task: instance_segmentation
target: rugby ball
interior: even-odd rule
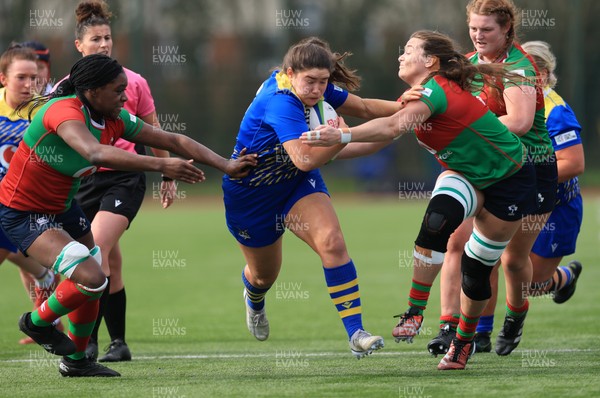
[[[320,100],[317,104],[310,108],[309,121],[309,126],[310,130],[314,130],[317,126],[322,125],[328,125],[337,129],[339,126],[338,116],[334,108],[324,100]]]

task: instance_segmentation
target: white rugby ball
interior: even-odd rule
[[[309,121],[309,128],[313,130],[320,125],[328,125],[337,129],[339,126],[338,116],[334,108],[324,100],[320,100],[317,104],[310,108]]]

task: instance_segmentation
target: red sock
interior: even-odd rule
[[[507,300],[506,304],[507,314],[514,317],[520,317],[524,316],[527,312],[529,307],[529,301],[525,299],[525,302],[523,306],[519,307],[515,307],[511,305]]]
[[[445,324],[449,324],[452,329],[456,329],[458,325],[460,315],[458,314],[452,314],[448,315],[444,315],[440,316],[440,328],[444,328]]]
[[[37,326],[47,326],[60,317],[69,313],[77,308],[97,294],[84,291],[76,286],[78,285],[69,279],[65,279],[62,283],[59,284],[53,294],[36,309],[31,315],[32,323]]]
[[[456,336],[458,340],[466,341],[469,342],[473,340],[477,325],[480,317],[476,316],[471,317],[464,314],[461,309],[461,313],[457,329],[457,333]]]
[[[409,299],[408,303],[410,307],[415,307],[422,311],[425,310],[430,293],[430,290],[432,285],[420,282],[412,278],[412,283],[411,288],[409,292]]]
[[[77,350],[75,354],[69,355],[70,358],[75,359],[81,359],[84,355],[90,336],[95,325],[99,307],[99,299],[93,299],[87,301],[67,315],[70,322],[68,336],[75,343]]]

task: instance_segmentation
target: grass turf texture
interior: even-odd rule
[[[284,239],[284,264],[277,283],[267,295],[267,308],[272,334],[267,342],[258,342],[246,330],[240,276],[243,260],[237,245],[225,227],[222,206],[218,200],[195,202],[189,197],[167,210],[160,209],[157,201],[149,198],[130,229],[123,237],[124,270],[128,299],[127,339],[134,361],[109,365],[124,375],[119,379],[64,379],[57,372],[58,359],[36,346],[20,346],[17,319],[29,307],[15,267],[5,262],[0,283],[2,293],[0,327],[0,396],[15,397],[58,396],[162,397],[243,396],[371,397],[536,396],[555,397],[600,395],[597,376],[600,372],[598,338],[600,291],[594,287],[600,275],[597,265],[600,201],[586,199],[586,214],[576,256],[585,266],[575,297],[565,304],[557,305],[549,297],[532,299],[521,346],[507,358],[491,354],[477,354],[469,361],[466,371],[442,372],[435,370],[440,358],[432,358],[426,351],[426,343],[438,332],[439,282],[434,285],[425,318],[423,332],[412,345],[394,343],[390,333],[396,320],[391,317],[406,310],[411,276],[410,254],[426,203],[373,198],[348,200],[333,197],[351,255],[358,268],[365,328],[386,338],[386,348],[358,362],[350,353],[345,332],[328,296],[318,257],[288,231]],[[504,319],[504,306],[497,306],[494,339]],[[100,349],[109,343],[105,327],[101,326]]]

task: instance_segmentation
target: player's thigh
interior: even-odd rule
[[[92,223],[92,231],[96,244],[106,250],[110,250],[114,247],[125,231],[129,223],[127,217],[107,211],[99,211],[96,215]],[[101,254],[108,256],[108,252]]]
[[[308,244],[319,254],[323,251],[344,253],[346,249],[339,221],[329,196],[324,193],[318,192],[304,197],[297,201],[292,207],[288,213],[286,219],[286,228]]]
[[[551,213],[546,213],[544,214],[530,215],[522,219],[520,228],[518,228],[506,249],[506,255],[509,261],[503,261],[503,263],[508,262],[512,259],[521,259],[528,258],[532,248],[539,234]]]

